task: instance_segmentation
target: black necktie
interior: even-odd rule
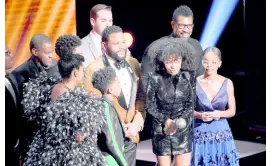
[[[117,60],[114,64],[117,69],[120,70],[121,68],[125,68],[125,62],[123,61],[118,62]]]

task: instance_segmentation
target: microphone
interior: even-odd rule
[[[178,118],[174,120],[175,124],[178,129],[182,129],[186,127],[187,125],[187,123],[185,119],[181,117]],[[193,94],[192,90],[193,91],[190,81],[190,76],[189,72],[183,72],[182,74],[185,79],[187,80],[190,87],[190,92],[192,96]],[[194,106],[194,101],[193,103],[193,108]]]
[[[184,78],[188,81],[190,88],[191,86],[190,80],[190,76],[189,72],[183,72],[183,73]],[[191,87],[191,89],[192,89],[192,88]]]
[[[177,129],[181,129],[185,128],[187,124],[185,119],[181,117],[178,118],[174,120],[174,121],[177,128]]]

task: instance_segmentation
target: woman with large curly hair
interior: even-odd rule
[[[148,53],[151,58],[153,58],[156,68],[156,73],[149,73],[149,76],[146,89],[147,96],[146,107],[147,112],[153,117],[152,124],[152,141],[153,151],[156,156],[160,166],[167,166],[171,165],[171,156],[175,156],[175,162],[177,166],[189,166],[190,164],[192,146],[193,128],[193,114],[194,108],[193,104],[194,96],[193,92],[195,85],[195,72],[192,67],[195,52],[191,46],[183,40],[164,38],[159,40],[158,40],[148,49]]]

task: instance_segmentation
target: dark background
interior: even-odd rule
[[[251,134],[253,133],[253,138],[261,133],[265,134],[264,130],[265,123],[265,30],[265,0],[254,1],[246,0],[245,5],[243,4],[243,0],[239,0],[239,2],[231,17],[216,46],[220,49],[222,53],[223,63],[219,73],[231,79],[234,83],[237,107],[236,116],[230,119],[229,122],[236,138],[239,138],[245,136],[244,132]],[[94,0],[90,1],[76,0],[77,31],[78,36],[82,38],[90,32],[91,28],[89,20],[89,12],[92,6],[99,3],[103,3],[112,6],[114,24],[122,27],[124,31],[131,32],[134,37],[134,43],[130,50],[135,58],[140,62],[145,49],[150,43],[159,38],[170,34],[172,30],[170,24],[173,12],[179,5],[187,5],[193,10],[195,27],[193,32],[192,37],[199,40],[205,24],[212,2],[212,0],[202,0],[156,1],[148,0],[144,1],[122,0]],[[148,126],[146,126],[146,132],[143,132],[143,139],[149,135]]]

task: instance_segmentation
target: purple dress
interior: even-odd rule
[[[238,154],[237,150],[235,146],[234,141],[231,130],[227,121],[228,120],[224,118],[220,118],[219,120],[214,120],[210,122],[204,122],[199,119],[195,120],[194,133],[194,139],[192,159],[192,165],[197,166],[235,166],[239,165]],[[210,101],[206,94],[203,90],[198,82],[196,84],[196,97],[197,95],[196,104],[196,112],[211,112],[215,110],[219,110],[223,111],[226,110],[227,102],[228,104],[227,85],[228,79],[225,79],[220,89],[213,100],[214,101]]]

